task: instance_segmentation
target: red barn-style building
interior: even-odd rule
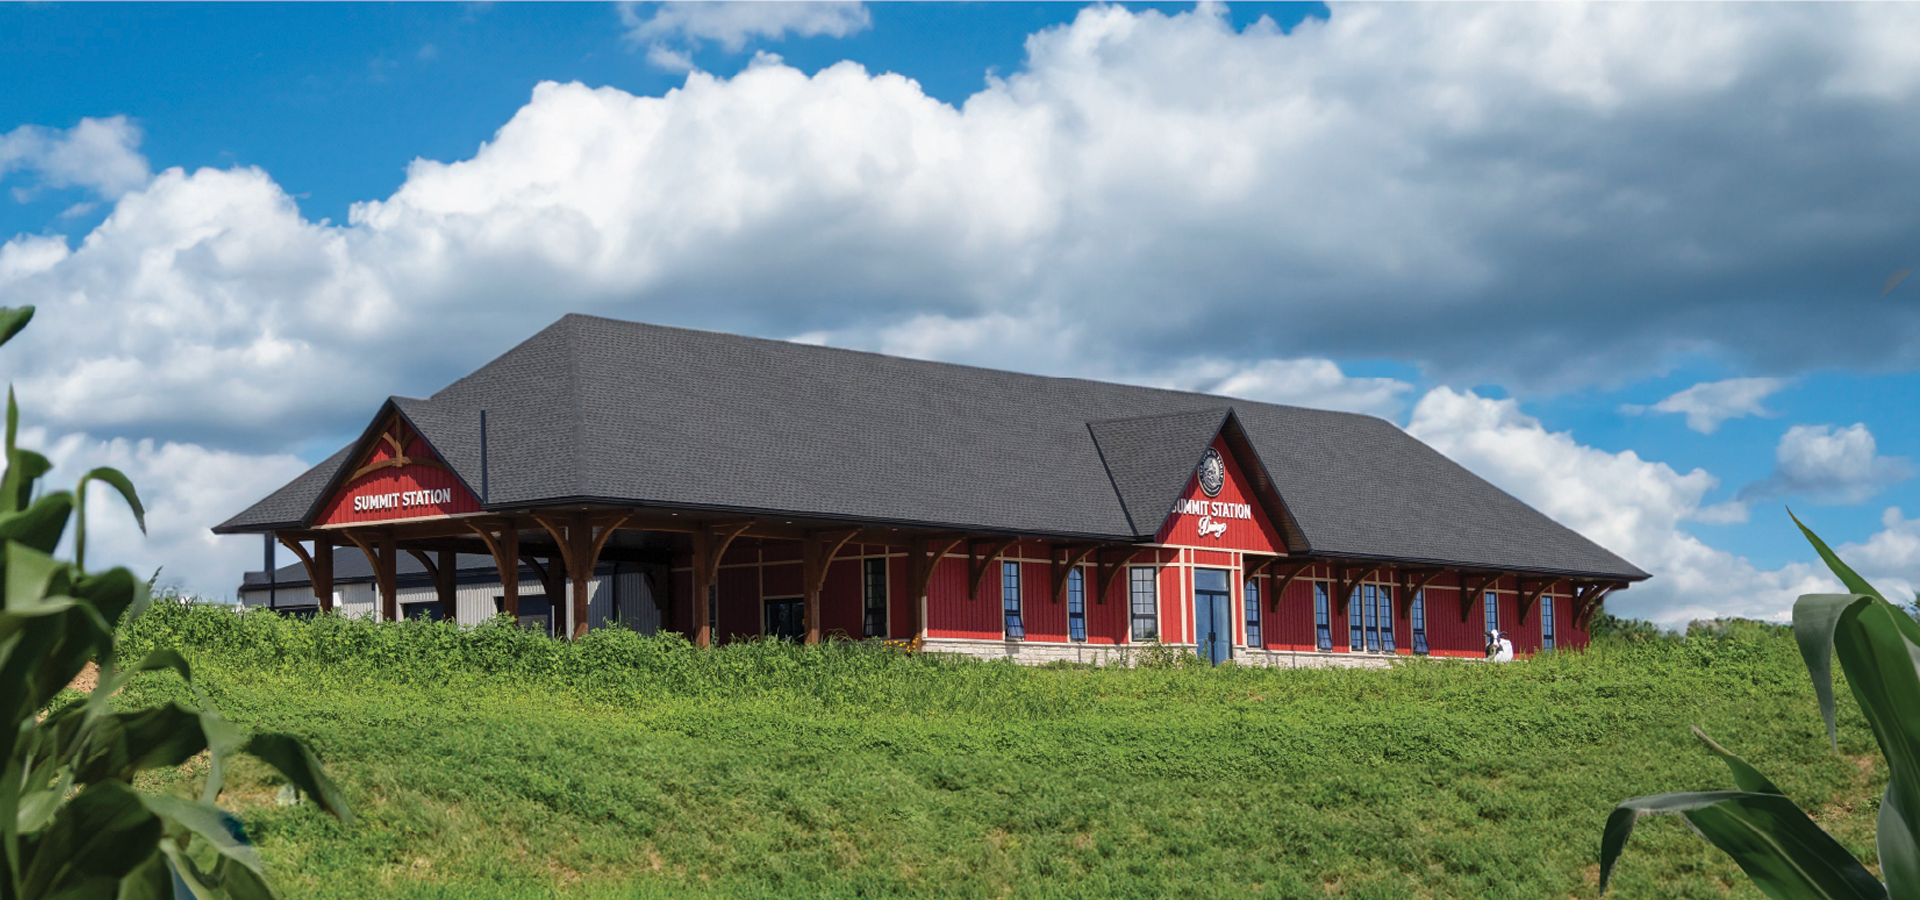
[[[1115,661],[1151,642],[1181,645],[1213,660],[1272,665],[1378,664],[1400,655],[1481,657],[1489,628],[1507,631],[1520,652],[1581,646],[1603,598],[1648,574],[1456,465],[1389,422],[1373,417],[1085,380],[1044,377],[571,314],[429,399],[389,398],[353,444],[214,530],[268,535],[302,561],[278,592],[312,592],[306,606],[398,618],[404,606],[467,623],[537,607],[559,635],[610,626],[683,632],[697,644],[765,637],[922,640],[925,649],[1038,661]]]

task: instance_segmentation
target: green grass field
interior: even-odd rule
[[[1420,660],[1388,671],[1024,668],[852,647],[732,646],[711,652],[609,630],[572,645],[499,628],[316,622],[175,607],[158,609],[129,630],[127,652],[168,644],[187,651],[205,688],[235,721],[309,736],[361,817],[349,830],[305,806],[279,806],[264,769],[242,767],[223,802],[240,812],[288,897],[1422,897],[1499,898],[1594,897],[1601,824],[1614,802],[1634,794],[1731,786],[1723,770],[1687,733],[1693,722],[1767,772],[1868,862],[1885,769],[1843,687],[1839,757],[1829,753],[1809,682],[1789,635],[1751,623],[1682,639],[1621,640],[1505,666]],[[1729,860],[1672,819],[1636,831],[1610,897],[1760,897]],[[170,672],[132,685],[128,704],[186,695]]]

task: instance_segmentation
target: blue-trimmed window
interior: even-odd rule
[[[1261,620],[1260,591],[1257,580],[1250,578],[1246,580],[1243,596],[1243,603],[1245,615],[1245,644],[1248,648],[1257,649],[1263,647],[1263,641],[1261,633]]]
[[[1316,645],[1320,651],[1330,651],[1332,647],[1330,632],[1330,604],[1327,584],[1323,582],[1313,582],[1316,634]]]
[[[863,561],[863,638],[887,637],[887,560],[883,558],[871,558]]]
[[[1424,600],[1424,589],[1416,592],[1411,604],[1410,612],[1413,646],[1413,653],[1417,655],[1428,655],[1430,651],[1427,639]]]
[[[1377,630],[1379,648],[1381,652],[1392,653],[1397,650],[1393,629],[1394,608],[1391,588],[1387,586],[1377,586],[1375,593],[1375,612],[1373,623]]]
[[[1068,614],[1069,638],[1073,641],[1085,641],[1087,637],[1085,613],[1085,600],[1084,577],[1081,568],[1077,566],[1069,571],[1066,585]]]
[[[1350,651],[1361,652],[1366,649],[1363,619],[1362,588],[1356,585],[1347,599],[1346,610],[1350,634]]]
[[[1021,616],[1021,590],[1020,563],[1013,561],[1003,561],[1003,605],[1005,629],[1005,637],[1010,640],[1024,639],[1024,628]]]
[[[1157,616],[1157,568],[1145,566],[1129,568],[1129,588],[1131,631],[1131,640],[1139,643],[1158,639]]]
[[[1361,619],[1366,651],[1377,652],[1381,650],[1378,619],[1376,586],[1369,584],[1360,586]]]
[[[1543,595],[1540,599],[1540,618],[1542,633],[1542,650],[1549,651],[1555,649],[1555,632],[1554,599],[1551,595]]]
[[[1486,591],[1483,600],[1485,631],[1491,632],[1500,630],[1498,594],[1494,591]]]

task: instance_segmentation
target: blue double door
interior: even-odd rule
[[[1232,613],[1230,578],[1228,570],[1196,568],[1194,572],[1194,613],[1196,653],[1215,666],[1231,658],[1233,639],[1234,619]]]

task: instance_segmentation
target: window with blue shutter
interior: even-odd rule
[[[1250,648],[1261,648],[1263,644],[1260,625],[1260,593],[1257,580],[1250,578],[1246,580],[1243,598],[1246,624],[1245,645]]]
[[[1377,621],[1379,632],[1379,647],[1382,652],[1391,653],[1396,651],[1392,624],[1394,615],[1391,587],[1379,586],[1376,591]]]
[[[1313,582],[1316,634],[1316,645],[1320,651],[1330,651],[1332,646],[1330,632],[1330,605],[1327,584],[1323,582]]]
[[[1416,592],[1411,604],[1410,614],[1413,640],[1413,652],[1417,655],[1428,655],[1430,651],[1427,640],[1424,604],[1424,590]]]
[[[1024,639],[1024,628],[1021,616],[1020,563],[1012,561],[1003,561],[1003,606],[1005,626],[1005,637],[1010,640]]]
[[[1542,650],[1553,650],[1555,646],[1555,631],[1554,602],[1551,594],[1541,597],[1540,618],[1542,633]]]
[[[1085,602],[1084,579],[1081,569],[1077,566],[1069,571],[1066,585],[1068,612],[1069,636],[1071,641],[1086,641]]]
[[[1365,640],[1362,621],[1361,587],[1356,586],[1350,594],[1346,608],[1350,634],[1350,650],[1354,652],[1362,652],[1365,648]]]

